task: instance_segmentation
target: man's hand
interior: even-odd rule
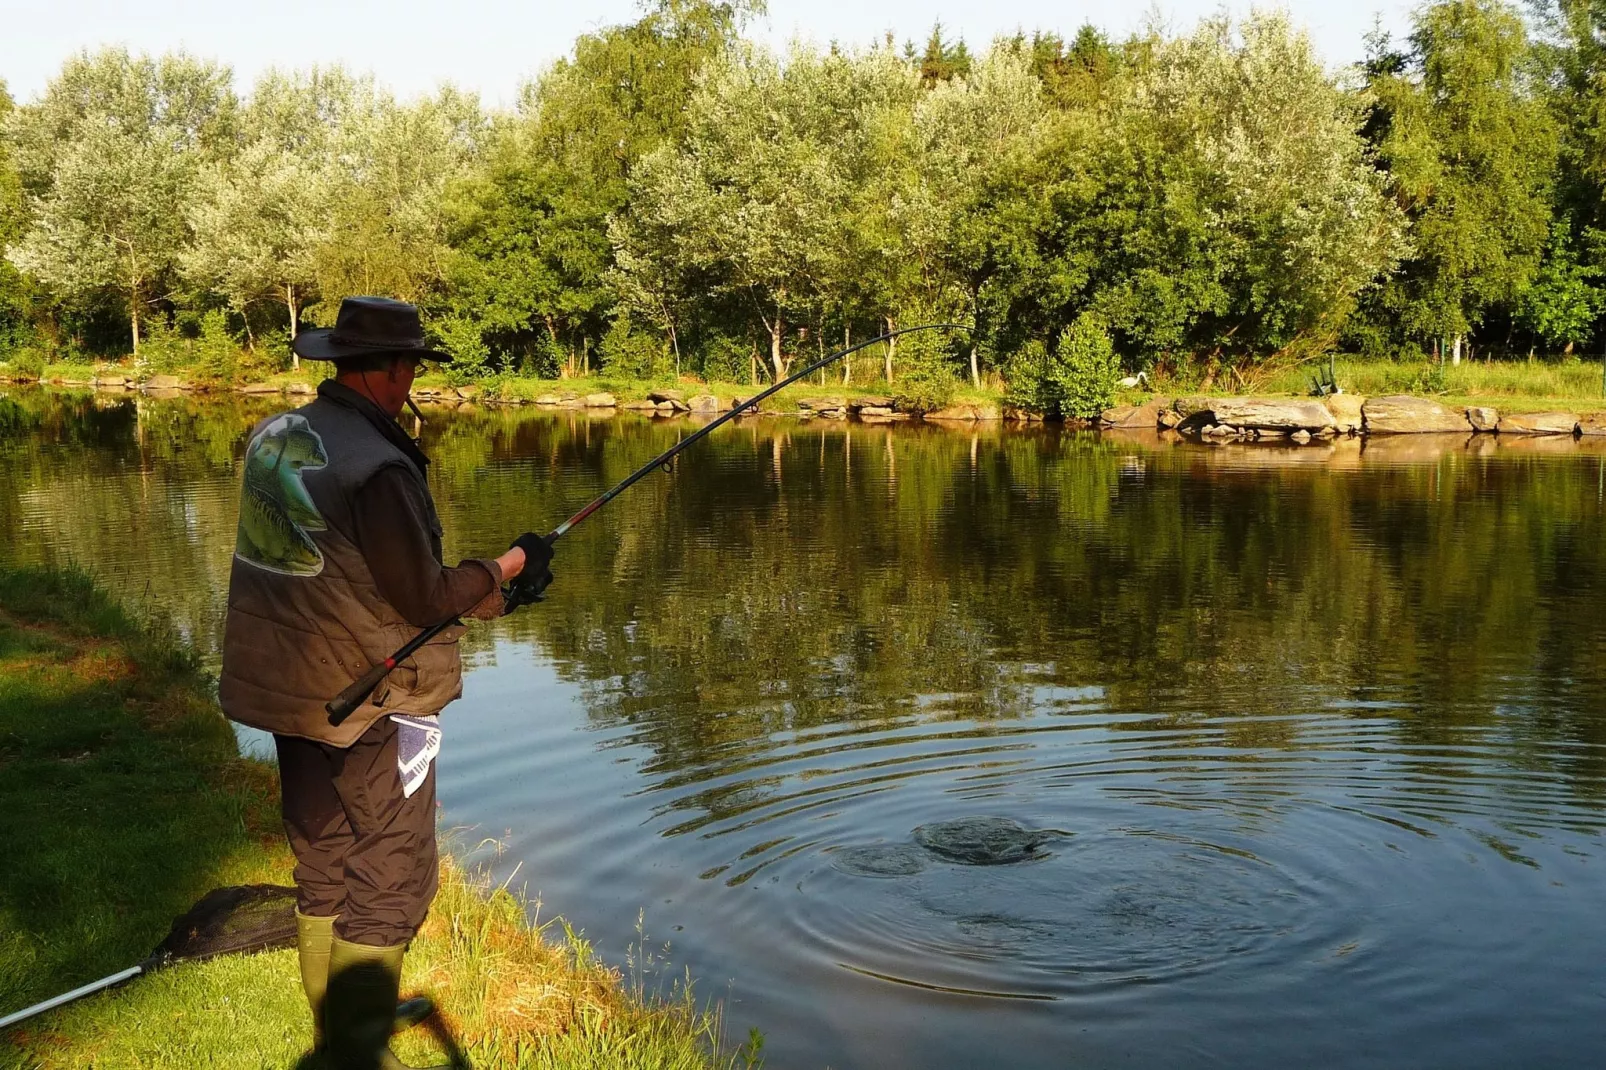
[[[533,532],[527,532],[514,541],[503,558],[519,557],[520,561],[510,574],[504,567],[504,573],[510,580],[503,594],[509,611],[522,605],[539,601],[543,592],[553,580],[550,564],[554,555],[553,549],[547,538]]]

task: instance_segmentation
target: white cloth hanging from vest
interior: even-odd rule
[[[397,750],[398,772],[403,785],[404,796],[410,798],[426,779],[432,763],[439,753],[442,737],[438,716],[420,716],[391,714],[390,718],[397,726]]]

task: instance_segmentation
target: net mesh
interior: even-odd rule
[[[147,965],[163,965],[183,960],[200,960],[223,954],[255,951],[294,945],[296,941],[295,888],[261,884],[225,887],[209,892],[186,913],[175,921],[168,935],[157,947],[147,961]]]

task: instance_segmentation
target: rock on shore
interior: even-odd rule
[[[1509,414],[1500,418],[1496,428],[1501,435],[1573,435],[1579,423],[1578,414],[1559,412]]]
[[[1211,407],[1215,423],[1245,429],[1288,432],[1303,430],[1312,432],[1334,428],[1336,423],[1332,413],[1321,401],[1295,398],[1243,398],[1229,397],[1213,399]]]
[[[1595,436],[1606,435],[1606,412],[1583,413],[1579,418],[1577,428],[1579,434],[1587,436]]]
[[[1469,432],[1472,428],[1465,416],[1428,399],[1407,395],[1395,395],[1368,399],[1362,407],[1364,431],[1371,434],[1454,432]]]

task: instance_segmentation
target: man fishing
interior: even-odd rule
[[[535,601],[550,582],[551,542],[528,532],[496,559],[472,559],[447,568],[442,559],[440,522],[425,479],[428,459],[397,423],[420,362],[451,359],[426,347],[416,307],[376,296],[343,300],[334,329],[302,331],[292,345],[301,357],[334,362],[335,376],[323,382],[313,403],[258,424],[246,449],[239,526],[231,574],[220,686],[220,702],[230,719],[273,733],[277,751],[285,829],[294,855],[301,976],[314,1021],[314,1046],[339,1067],[398,1067],[387,1037],[432,1013],[427,999],[397,1003],[403,957],[437,890],[434,759],[440,747],[439,711],[461,694],[460,623],[447,627],[398,665],[354,712],[334,726],[325,703],[420,629],[464,617],[493,618],[511,605]]]

